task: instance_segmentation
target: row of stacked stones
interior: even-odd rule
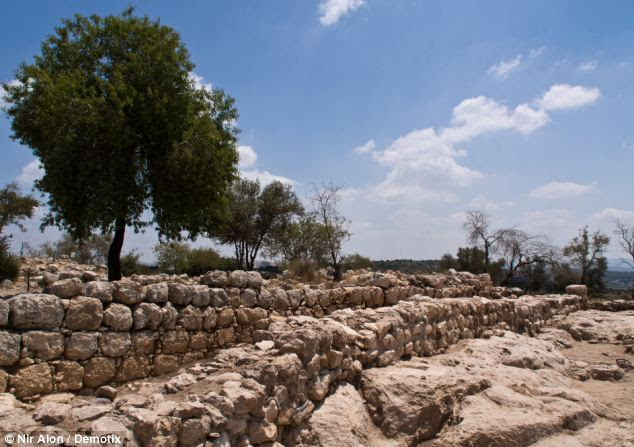
[[[308,317],[295,317],[288,319],[272,319],[271,328],[275,348],[267,353],[275,357],[257,365],[249,365],[239,388],[235,379],[219,395],[234,396],[246,393],[253,395],[253,402],[262,402],[262,407],[256,404],[248,414],[225,414],[227,422],[211,429],[219,432],[234,445],[256,445],[277,440],[284,443],[284,432],[302,423],[331,391],[334,384],[343,381],[354,383],[360,379],[363,368],[389,365],[406,355],[426,356],[435,354],[461,339],[486,335],[493,327],[521,331],[536,331],[547,319],[556,314],[565,314],[581,309],[584,300],[577,296],[524,297],[517,300],[460,299],[434,300],[428,297],[414,296],[393,306],[377,309],[339,310],[327,317],[318,320]],[[206,396],[206,402],[218,402],[213,392]],[[254,387],[254,380],[260,385]]]
[[[269,328],[270,317],[300,315],[322,317],[340,309],[375,308],[395,304],[417,293],[440,297],[461,293],[468,296],[491,293],[488,275],[478,277],[470,274],[404,276],[369,273],[356,276],[350,284],[335,288],[309,287],[289,288],[287,284],[271,282],[266,288],[258,272],[235,271],[230,273],[215,271],[197,278],[162,275],[144,276],[111,283],[96,280],[90,275],[83,274],[49,282],[43,294],[21,294],[0,302],[0,391],[7,389],[22,399],[56,391],[77,391],[175,371],[182,365],[204,357],[217,350],[242,342],[251,343],[272,338]]]
[[[268,330],[271,340],[258,343],[258,350],[251,345],[243,345],[219,352],[213,362],[189,367],[163,385],[165,393],[181,393],[182,400],[165,399],[161,392],[135,403],[124,398],[114,402],[112,412],[103,418],[114,416],[128,436],[139,444],[148,446],[167,445],[196,446],[211,438],[214,445],[223,446],[276,445],[285,444],[285,434],[308,418],[319,403],[329,395],[338,382],[355,383],[361,379],[362,368],[377,365],[389,365],[405,355],[434,355],[460,339],[486,335],[498,329],[535,331],[551,316],[581,309],[584,300],[578,296],[562,295],[493,300],[482,298],[471,299],[463,298],[438,300],[420,296],[413,296],[393,306],[376,309],[339,310],[326,317],[318,319],[306,316],[271,316]],[[205,386],[196,386],[203,380]],[[95,420],[94,429],[100,426]]]

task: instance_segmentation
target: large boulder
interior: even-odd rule
[[[34,331],[30,331],[23,335],[23,342],[27,349],[29,355],[42,360],[51,360],[59,358],[63,354],[65,345],[64,335],[58,332]]]
[[[352,384],[341,383],[336,389],[310,417],[307,421],[292,429],[285,437],[283,444],[290,446],[338,446],[361,447],[397,446],[399,443],[387,440],[373,424],[362,397]]]
[[[64,356],[69,359],[76,360],[84,360],[89,358],[97,352],[98,348],[98,339],[99,335],[95,333],[74,332],[70,336],[66,345]]]
[[[76,330],[95,330],[100,327],[103,315],[103,307],[101,299],[90,297],[78,296],[70,300],[69,308],[66,314],[66,325],[69,329]]]
[[[51,329],[61,327],[64,317],[64,308],[61,299],[54,295],[38,294],[31,294],[28,293],[15,296],[11,300],[11,323],[14,328],[23,329]]]
[[[141,285],[136,282],[127,280],[122,280],[113,282],[114,288],[113,295],[114,301],[129,305],[137,304],[143,301],[145,294]]]
[[[116,331],[129,331],[133,324],[133,319],[131,310],[128,306],[121,304],[114,303],[109,305],[103,315],[103,323]]]
[[[82,295],[100,299],[103,303],[108,303],[112,302],[113,298],[114,285],[110,282],[100,281],[90,281],[92,282],[84,283]]]
[[[53,381],[50,366],[46,363],[41,363],[20,369],[11,379],[11,383],[15,390],[15,395],[21,398],[32,396],[38,394],[45,394],[53,391]]]
[[[67,279],[61,279],[52,283],[49,287],[50,293],[59,297],[64,298],[68,298],[82,294],[82,283],[81,279],[77,278],[69,278]]]
[[[140,303],[134,311],[133,320],[134,318],[134,329],[142,329],[147,328],[155,331],[160,325],[163,320],[163,314],[161,309],[157,304],[151,303]]]
[[[588,296],[588,289],[586,285],[580,285],[574,284],[576,285],[568,285],[565,290],[567,294],[576,295],[585,298]]]

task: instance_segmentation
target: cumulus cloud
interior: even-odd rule
[[[319,5],[320,19],[319,17],[320,23],[324,26],[329,26],[338,22],[341,17],[354,11],[365,4],[365,0],[322,0]]]
[[[376,146],[375,141],[371,139],[364,144],[356,147],[352,150],[357,153],[365,153],[370,152],[374,150]]]
[[[189,77],[191,81],[193,81],[194,84],[197,89],[204,89],[210,92],[212,91],[212,85],[210,82],[206,82],[204,78],[194,72],[190,72]]]
[[[35,159],[23,167],[17,179],[18,184],[24,187],[32,187],[35,180],[39,179],[43,176],[44,172],[40,164],[39,160]]]
[[[246,145],[242,145],[238,147],[239,161],[239,169],[249,168],[255,166],[257,159],[257,154],[254,149],[250,146]]]
[[[509,74],[517,69],[521,65],[522,61],[522,55],[520,54],[514,58],[503,60],[498,63],[493,65],[488,69],[488,73],[502,79],[506,78]]]
[[[275,181],[279,181],[288,184],[293,185],[297,182],[288,178],[281,176],[275,175],[265,170],[261,170],[253,169],[255,170],[241,171],[242,176],[250,180],[258,180],[264,185],[270,184]]]
[[[540,107],[544,110],[572,109],[581,107],[595,102],[600,96],[600,89],[581,86],[572,86],[568,84],[558,84],[552,86],[543,96],[539,101]]]
[[[384,180],[367,190],[373,197],[393,200],[451,202],[457,199],[452,189],[468,186],[484,175],[480,172],[465,165],[459,161],[468,154],[460,146],[481,135],[507,131],[529,134],[549,123],[551,119],[546,109],[541,104],[552,107],[555,101],[552,92],[558,95],[558,86],[553,86],[536,105],[522,103],[513,108],[492,99],[482,96],[468,98],[462,101],[453,109],[450,123],[447,127],[436,129],[431,127],[413,130],[398,138],[382,150],[374,150],[376,145],[370,145],[371,140],[365,145],[355,149],[358,153],[372,152],[373,160],[390,169]],[[598,90],[580,86],[566,86],[563,90],[577,93]],[[559,108],[573,108],[578,102],[568,100],[568,107],[559,104]],[[584,102],[590,103],[587,97]]]
[[[598,221],[603,221],[612,222],[618,220],[623,222],[630,223],[634,224],[634,211],[618,209],[614,208],[606,208],[596,213],[591,216],[591,220]]]
[[[581,63],[577,68],[581,71],[587,71],[585,72],[593,71],[597,68],[598,64],[596,61],[592,60]]]
[[[256,167],[258,157],[256,152],[251,146],[245,145],[238,146],[239,160],[239,168],[241,176],[250,180],[258,180],[265,185],[272,183],[274,181],[280,181],[284,183],[292,185],[297,184],[294,180],[281,176],[270,173],[269,171],[258,169]]]
[[[528,195],[533,198],[550,200],[557,199],[566,199],[578,197],[592,192],[596,189],[594,184],[581,184],[570,182],[563,182],[554,181],[538,187],[529,192]]]

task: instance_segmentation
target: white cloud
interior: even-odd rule
[[[458,145],[467,143],[477,136],[505,131],[513,131],[523,134],[529,134],[549,123],[551,119],[546,109],[523,103],[513,108],[483,96],[464,99],[453,110],[449,126],[440,129],[426,128],[413,130],[397,139],[384,149],[372,152],[372,157],[380,164],[390,169],[384,180],[366,190],[371,196],[388,200],[452,202],[457,199],[452,189],[468,186],[484,174],[459,162],[468,153]],[[574,87],[568,86],[563,89],[577,94],[596,90],[579,86]],[[551,94],[544,103],[549,106],[553,106],[554,99]],[[545,96],[554,91],[557,97],[557,86],[553,86]],[[569,104],[578,104],[579,100],[575,102],[569,100]],[[364,148],[356,152],[370,152]],[[590,100],[585,98],[586,104]]]
[[[554,181],[538,187],[528,193],[530,197],[538,199],[554,200],[555,199],[566,199],[578,197],[592,192],[596,189],[594,184],[586,185],[588,184],[581,184],[570,182],[562,182]]]
[[[16,180],[21,186],[26,187],[32,187],[34,181],[40,179],[44,173],[44,172],[40,164],[39,160],[35,159],[23,167],[19,175]]]
[[[502,209],[509,208],[516,206],[516,203],[512,201],[498,201],[500,202],[490,200],[483,196],[479,195],[470,200],[468,204],[468,208],[473,208],[484,209],[492,211],[497,211]]]
[[[343,16],[354,11],[365,4],[365,0],[323,0],[319,3],[320,23],[324,26],[329,26],[335,24]]]
[[[9,104],[5,101],[5,96],[6,92],[1,83],[0,85],[0,110]],[[7,83],[12,86],[18,85],[20,81],[13,79],[15,80],[8,81]]]
[[[521,64],[522,59],[522,55],[520,54],[514,58],[503,60],[498,63],[493,65],[488,69],[488,73],[502,79],[506,78],[510,73],[518,68]]]
[[[238,146],[239,160],[239,169],[249,168],[255,166],[257,159],[257,154],[254,149],[250,146],[245,145]]]
[[[595,102],[600,96],[600,92],[599,88],[592,88],[581,86],[572,86],[568,84],[558,84],[552,86],[538,101],[540,106],[543,110],[572,109],[581,107]]]
[[[205,82],[205,81],[204,77],[198,75],[194,72],[190,72],[189,77],[191,81],[193,81],[194,84],[197,89],[204,89],[210,92],[212,91],[212,84],[208,82]]]
[[[580,64],[577,68],[581,71],[593,71],[597,68],[598,64],[597,62],[593,60],[589,60]]]
[[[250,180],[259,180],[264,186],[275,181],[280,181],[287,184],[293,185],[297,184],[294,180],[281,176],[270,173],[269,171],[258,169],[256,167],[258,157],[256,152],[251,146],[245,145],[238,146],[239,160],[239,168],[241,176]]]
[[[288,178],[281,176],[275,175],[265,170],[256,170],[241,171],[242,176],[250,180],[258,180],[264,185],[270,184],[275,181],[279,181],[288,184],[293,185],[297,182]]]
[[[357,153],[365,153],[370,152],[374,150],[376,146],[375,141],[371,139],[364,144],[356,147],[352,150]]]
[[[534,58],[539,56],[542,55],[546,48],[547,47],[543,46],[542,47],[531,49],[529,52],[529,56],[530,58]]]
[[[606,208],[596,213],[591,216],[591,220],[597,221],[612,222],[618,220],[626,223],[630,223],[634,224],[634,211],[611,208]]]

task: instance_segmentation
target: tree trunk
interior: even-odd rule
[[[125,222],[123,219],[117,218],[115,224],[115,231],[114,236],[109,248],[108,255],[108,281],[114,281],[122,279],[120,256],[124,240],[125,228]]]
[[[333,278],[336,281],[341,281],[342,277],[342,267],[340,263],[334,263],[333,266],[334,269]]]

